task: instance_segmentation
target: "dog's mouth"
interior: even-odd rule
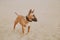
[[[35,19],[32,19],[32,21],[37,22],[37,18],[33,18]]]

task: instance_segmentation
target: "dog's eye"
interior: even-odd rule
[[[33,16],[34,16],[34,15],[33,14]]]
[[[36,16],[32,15],[32,19],[33,18]]]

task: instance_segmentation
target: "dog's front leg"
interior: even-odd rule
[[[22,26],[22,31],[24,35],[24,26]]]
[[[28,34],[30,31],[30,26],[28,26]]]

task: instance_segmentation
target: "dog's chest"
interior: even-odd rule
[[[30,22],[26,24],[26,27],[30,26],[32,24]]]
[[[25,19],[27,18],[24,18],[26,27],[30,26],[31,22],[29,22]]]

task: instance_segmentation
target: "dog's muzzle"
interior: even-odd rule
[[[33,18],[35,19],[32,19],[32,21],[37,22],[37,18]]]

